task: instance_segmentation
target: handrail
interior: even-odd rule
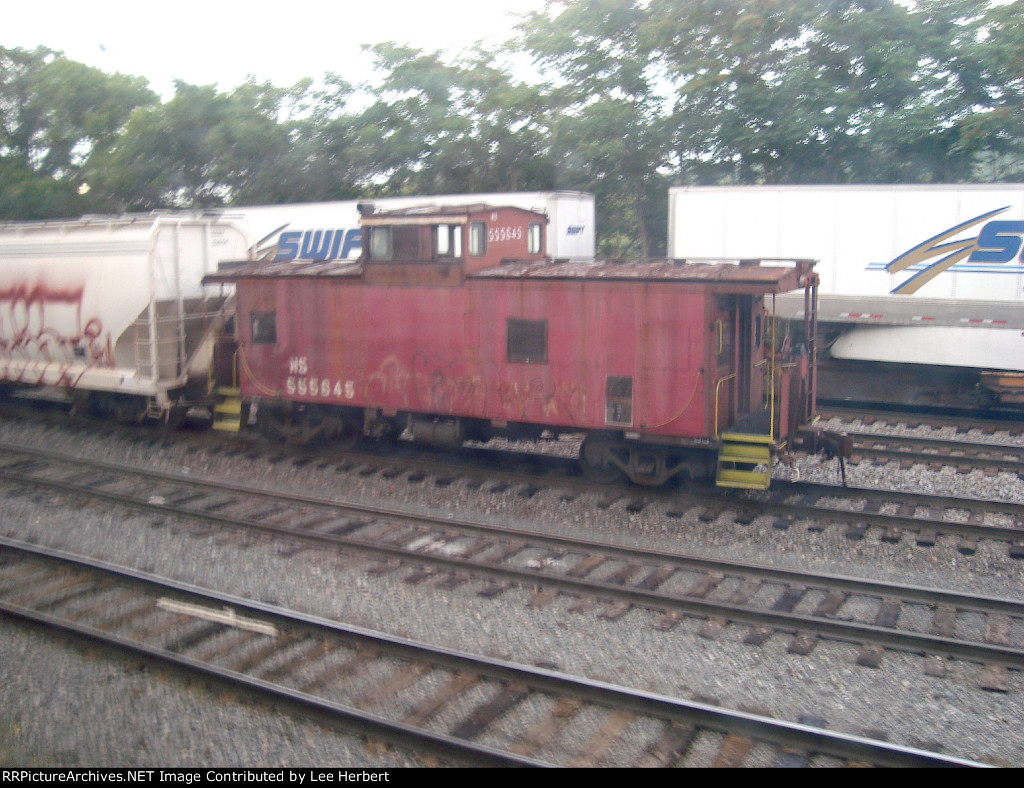
[[[715,390],[715,412],[714,425],[715,437],[716,439],[720,437],[720,432],[718,427],[719,419],[719,400],[720,388],[722,383],[737,377],[737,373],[734,372],[730,375],[717,380]]]
[[[774,445],[775,439],[774,429],[775,425],[775,411],[776,405],[775,396],[776,378],[779,368],[776,362],[777,318],[775,307],[775,295],[772,293],[772,312],[770,316],[770,347],[768,373],[769,411],[769,438]]]

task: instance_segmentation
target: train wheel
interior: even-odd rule
[[[166,411],[163,426],[167,432],[174,432],[183,428],[186,422],[189,410],[187,407],[179,405],[173,405]]]
[[[618,443],[614,440],[605,436],[595,435],[588,435],[582,443],[579,453],[579,460],[584,474],[589,478],[599,483],[608,484],[620,481],[625,477],[622,470],[614,461],[613,449]]]
[[[361,425],[358,425],[347,419],[343,419],[340,424],[339,430],[333,441],[333,446],[341,450],[346,451],[354,448],[357,443],[362,436],[362,432]]]
[[[144,398],[131,395],[107,392],[91,392],[88,400],[89,408],[94,415],[106,418],[113,418],[121,424],[132,425],[141,423],[147,414],[147,404]]]

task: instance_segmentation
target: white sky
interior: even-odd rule
[[[429,51],[461,52],[479,41],[497,43],[511,37],[518,14],[543,8],[544,0],[281,0],[271,3],[258,0],[170,0],[160,3],[120,0],[39,0],[28,2],[7,2],[0,18],[0,47],[30,49],[40,45],[64,52],[67,57],[111,74],[118,72],[147,78],[151,88],[167,99],[172,95],[174,78],[196,85],[216,84],[221,92],[229,91],[250,76],[286,87],[305,77],[318,79],[331,70],[354,84],[371,78],[371,59],[361,52],[361,45],[390,40]]]

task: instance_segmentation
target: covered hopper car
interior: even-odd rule
[[[811,448],[806,427],[814,417],[816,278],[812,261],[664,261],[635,263],[551,260],[545,247],[547,215],[513,205],[469,204],[381,211],[364,205],[360,222],[362,254],[357,260],[309,262],[248,261],[222,267],[204,280],[212,289],[233,288],[237,302],[233,336],[219,362],[220,428],[233,430],[250,423],[293,443],[324,439],[346,442],[363,435],[400,436],[447,445],[496,437],[535,438],[570,433],[584,435],[580,453],[582,468],[595,479],[611,481],[624,476],[639,484],[659,485],[675,477],[715,478],[722,487],[767,488],[775,452],[798,445]],[[804,292],[806,323],[798,342],[777,334],[773,317],[775,295],[796,290]]]
[[[212,341],[229,315],[229,297],[204,293],[201,277],[215,270],[218,261],[246,255],[248,244],[243,229],[222,216],[194,212],[82,218],[78,220],[0,224],[0,391],[31,387],[64,393],[95,411],[133,422],[148,416],[170,418],[207,398]]]

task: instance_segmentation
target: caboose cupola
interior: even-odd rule
[[[511,260],[533,262],[544,259],[544,228],[548,220],[544,214],[513,207],[498,207],[479,204],[466,206],[440,206],[382,212],[367,210],[362,214],[364,277],[370,283],[454,286],[463,284],[466,276]]]

